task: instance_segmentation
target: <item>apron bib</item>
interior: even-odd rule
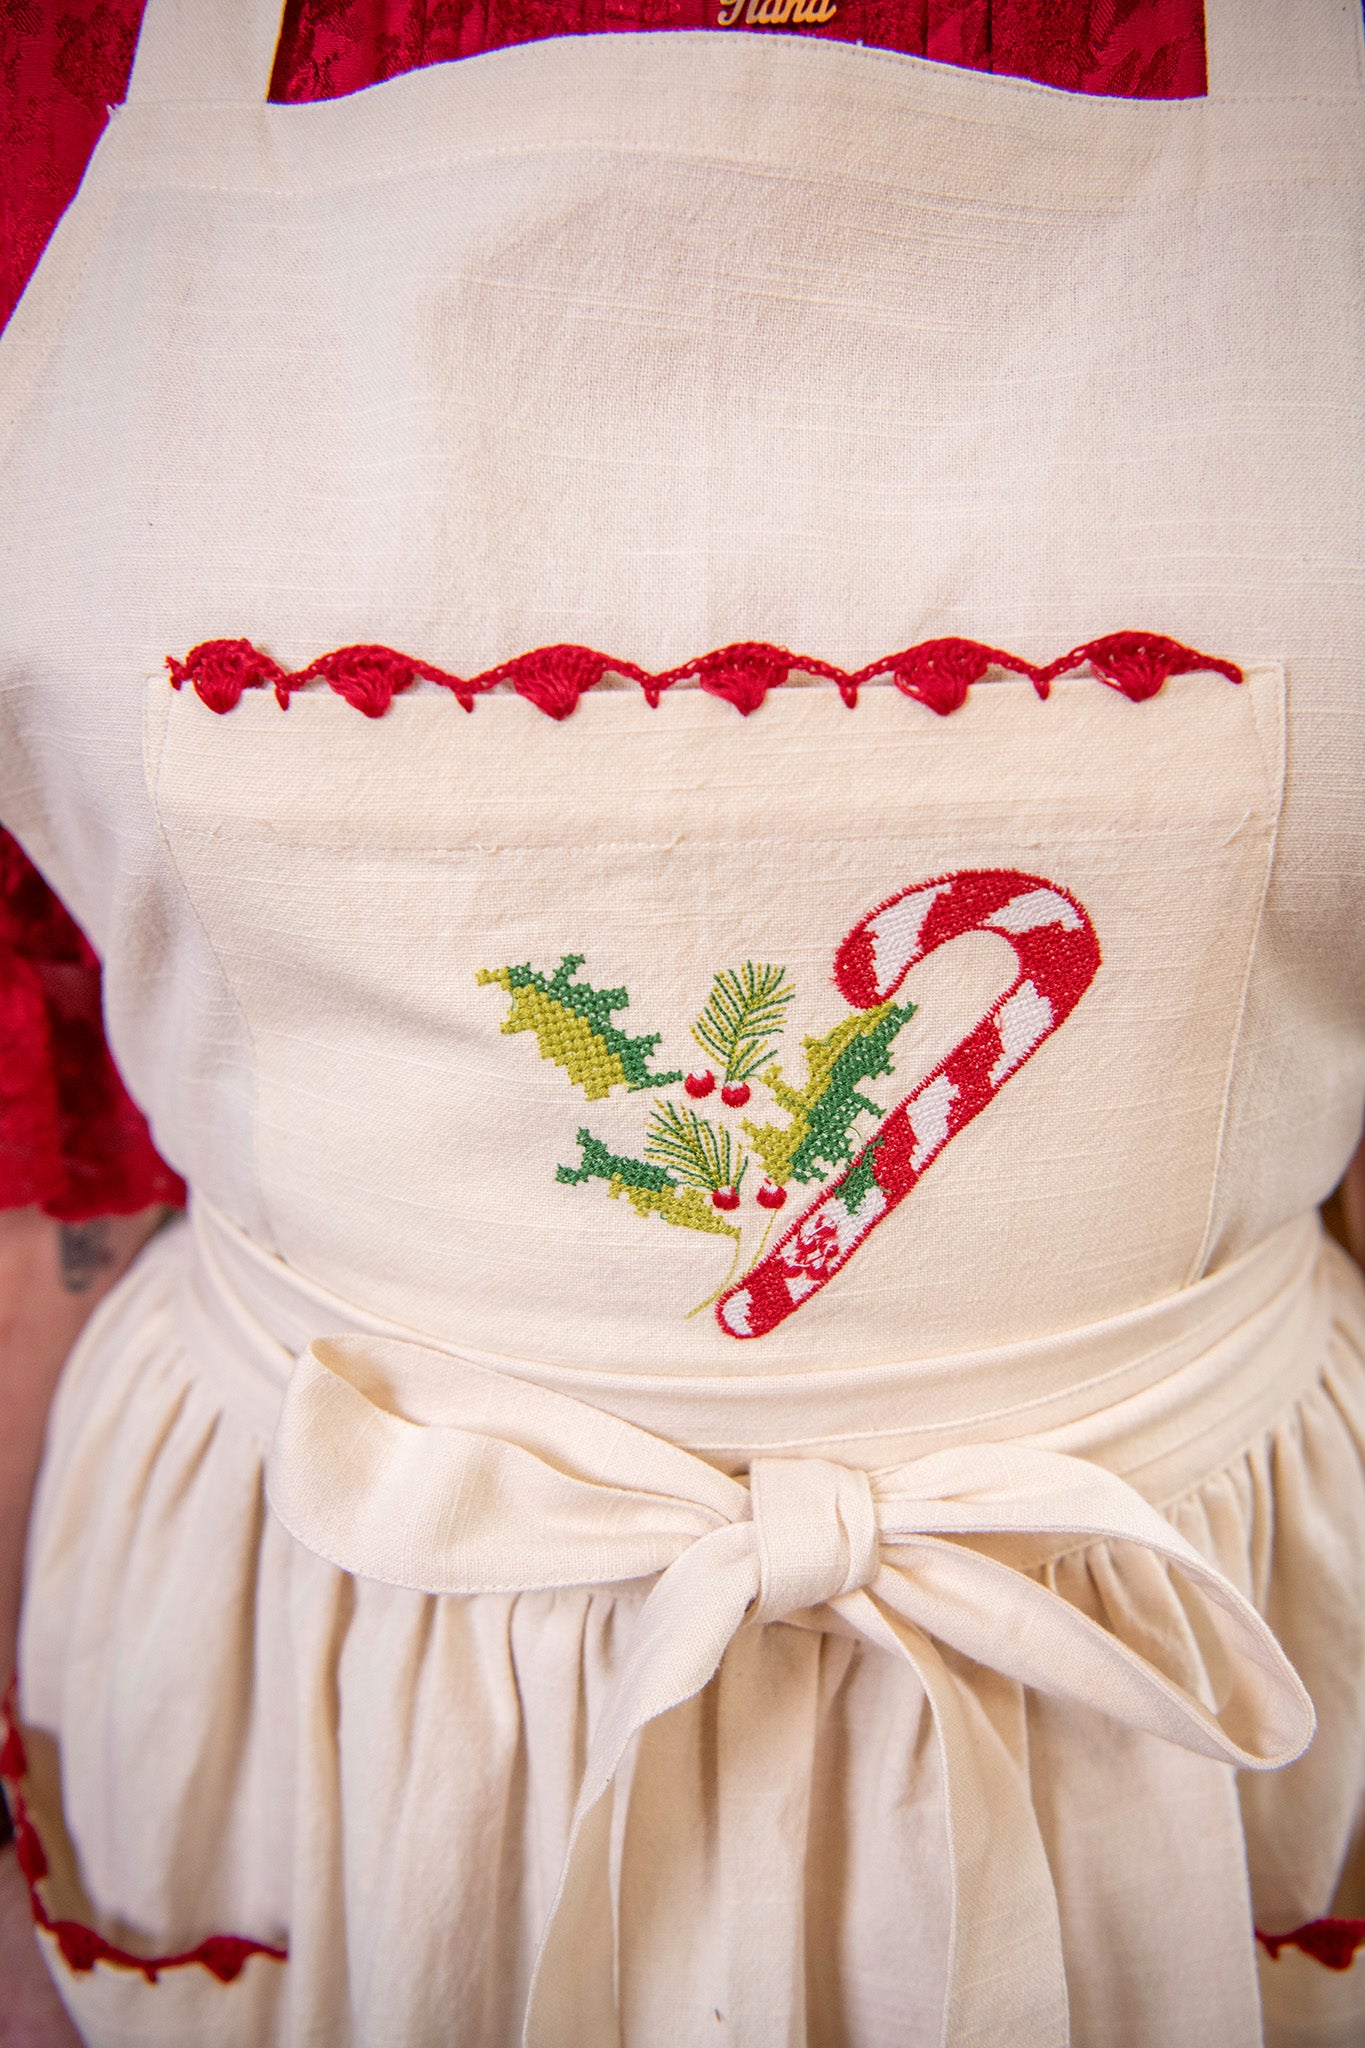
[[[1235,1539],[1243,1458],[1289,1470],[1309,1403],[1345,1498],[1357,1296],[1303,1217],[1359,1106],[1362,1053],[1319,997],[1275,1036],[1295,875],[1305,959],[1324,895],[1283,852],[1339,623],[1322,597],[1291,660],[1287,602],[1257,564],[1296,560],[1298,499],[1266,496],[1259,445],[1295,407],[1315,504],[1356,487],[1348,440],[1305,404],[1305,349],[1328,365],[1349,305],[1307,242],[1301,293],[1327,312],[1286,343],[1287,283],[1254,289],[1290,208],[1359,176],[1360,23],[1320,0],[1286,49],[1273,5],[1211,7],[1207,102],[1090,102],[845,46],[709,33],[557,40],[409,76],[335,104],[264,104],[279,8],[151,0],[129,95],[6,343],[7,463],[30,515],[15,544],[20,685],[1,699],[16,820],[107,950],[112,1037],[199,1209],[115,1302],[67,1377],[35,1531],[22,1702],[43,1787],[78,1849],[53,1869],[137,1942],[178,1914],[249,1937],[234,1985],[169,1995],[62,1950],[64,1991],[97,2042],[238,2024],[279,2041],[437,2039],[467,1998],[477,2046],[652,2048],[720,2026],[752,2048],[822,2040],[1242,2048],[1259,2026],[1247,1867],[1281,1885],[1284,1826],[1233,1783],[1300,1755],[1313,1717]],[[1318,1866],[1340,1868],[1360,1746],[1345,1708],[1293,1778]],[[1346,1659],[1359,1604],[1343,1589],[1328,1630]],[[57,510],[49,473],[78,478],[82,517]],[[1334,1577],[1305,1538],[1294,1589]]]

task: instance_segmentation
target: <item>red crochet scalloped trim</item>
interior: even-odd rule
[[[846,705],[854,707],[860,686],[881,677],[943,716],[963,706],[969,690],[992,666],[1027,678],[1044,700],[1055,677],[1087,665],[1100,680],[1137,703],[1156,695],[1171,674],[1212,669],[1238,684],[1244,679],[1237,664],[1208,656],[1162,635],[1129,631],[1092,639],[1042,667],[977,641],[951,637],[928,640],[852,671],[763,642],[735,643],[659,673],[581,646],[564,644],[535,649],[466,680],[382,645],[358,644],[336,649],[297,671],[286,671],[245,639],[210,640],[195,646],[183,661],[166,657],[174,689],[189,681],[208,708],[221,714],[235,707],[246,690],[271,686],[282,708],[295,691],[319,679],[369,717],[383,716],[395,696],[420,678],[449,689],[467,712],[477,697],[503,683],[557,721],[572,714],[582,694],[596,686],[607,672],[638,683],[652,708],[673,685],[691,679],[747,716],[794,672],[835,682]]]
[[[212,1934],[191,1950],[148,1958],[119,1948],[90,1927],[73,1920],[51,1918],[37,1888],[48,1873],[47,1858],[19,1787],[27,1772],[27,1757],[14,1712],[15,1687],[12,1682],[0,1706],[0,1777],[5,1781],[19,1867],[26,1883],[34,1924],[53,1936],[68,1967],[79,1974],[91,1971],[98,1962],[139,1972],[149,1983],[156,1983],[162,1971],[198,1964],[223,1983],[236,1979],[250,1955],[259,1954],[281,1961],[287,1960],[287,1949],[234,1934]]]
[[[1282,1947],[1297,1947],[1312,1959],[1332,1970],[1344,1971],[1350,1968],[1357,1950],[1365,1945],[1365,1920],[1327,1917],[1308,1923],[1288,1933],[1269,1935],[1257,1928],[1256,1937],[1273,1959],[1277,1959]]]

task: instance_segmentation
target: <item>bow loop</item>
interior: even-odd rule
[[[820,1458],[757,1458],[751,1465],[749,1480],[759,1562],[759,1594],[749,1619],[757,1623],[777,1621],[799,1610],[818,1606],[870,1584],[880,1565],[880,1543],[876,1511],[867,1474]]]

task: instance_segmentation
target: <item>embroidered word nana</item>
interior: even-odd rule
[[[821,24],[832,20],[838,11],[836,0],[746,0],[731,0],[717,13],[717,26],[724,28],[740,24],[778,26],[793,23],[801,25]]]

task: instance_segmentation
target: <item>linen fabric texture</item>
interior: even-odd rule
[[[68,1222],[184,1199],[184,1187],[157,1157],[101,1041],[98,972],[89,946],[12,837],[0,826],[0,986],[4,1008],[0,1070],[0,1207],[39,1205]],[[76,0],[45,20],[32,14],[0,16],[0,123],[6,172],[0,183],[0,324],[8,318],[60,215],[73,196],[111,107],[125,97],[142,11],[140,0]],[[1087,0],[1070,0],[1070,14],[1060,13],[1056,0],[889,9],[877,0],[865,19],[842,0],[834,18],[838,39],[902,47],[911,53],[1071,89],[1136,97],[1180,97],[1205,90],[1203,18],[1200,0],[1146,0],[1120,14],[1097,16]],[[286,0],[270,95],[285,104],[339,97],[421,65],[454,60],[506,43],[603,29],[593,10],[550,3],[530,18],[523,0],[502,15],[488,8],[456,15],[437,0]],[[644,0],[634,20],[617,12],[615,28],[709,27],[729,9],[699,4],[694,22]],[[78,960],[86,971],[77,1002],[66,968]],[[830,22],[801,33],[827,36]]]
[[[3,344],[0,794],[5,817],[101,950],[112,1045],[199,1213],[156,1243],[90,1326],[61,1389],[30,1552],[20,1706],[51,1904],[150,1954],[226,1929],[289,1947],[223,1985],[205,1972],[52,1969],[88,2040],[389,2043],[752,2043],[1107,2043],[1349,2043],[1361,2030],[1362,1979],[1286,1953],[1257,1972],[1252,1934],[1359,1907],[1354,1846],[1365,1717],[1365,1340],[1359,1276],[1304,1223],[1351,1156],[1365,1094],[1360,905],[1365,734],[1359,679],[1359,23],[1321,0],[1277,75],[1275,8],[1210,9],[1208,100],[1132,106],[792,38],[592,37],[508,50],[310,108],[263,105],[275,22],[156,0],[132,84]],[[796,1094],[830,1032],[861,1029],[841,949],[879,908],[964,876],[1018,876],[989,921],[920,956],[904,909],[869,942],[907,1009],[852,1132],[914,1096],[924,1177],[769,1334],[744,1342],[707,1305],[747,1256],[780,1250],[817,1191],[755,1151],[733,1211],[694,1188],[707,1228],[669,1226],[659,1184],[586,1173],[579,1130],[638,1167],[655,1097],[756,1148],[765,1079],[733,1110],[672,1080],[584,1088],[581,1040],[506,1026],[570,955],[656,1078],[708,1063],[690,1028],[719,969],[781,964],[793,989],[775,1062]],[[1242,664],[1240,685],[1194,660],[1142,704],[1088,676],[984,681],[943,720],[892,687],[786,682],[747,716],[701,689],[602,684],[561,722],[507,691],[474,706],[421,685],[373,721],[321,688],[218,712],[165,678],[164,656],[240,635],[293,668],[340,644],[380,642],[465,676],[541,644],[578,642],[657,670],[729,642],[763,640],[852,668],[921,639],[961,634],[1038,660],[1127,625]],[[706,1666],[684,1601],[665,1646],[698,1680],[652,1691],[655,1598],[704,1546],[473,1591],[418,1539],[444,1507],[442,1429],[488,1436],[483,1373],[522,1419],[497,1442],[569,1476],[607,1428],[592,1514],[619,1525],[642,1473],[686,1534],[699,1486],[739,1547],[783,1537]],[[1027,933],[1085,919],[1100,963],[1062,1022],[1039,989],[996,1023],[990,1101],[960,1129],[915,1094],[1015,983]],[[925,1529],[867,1519],[885,1472],[939,1485],[938,1544],[967,1561],[938,1608],[908,1565],[910,1658],[880,1574]],[[1092,1623],[1143,1698],[1181,1696],[1160,1729],[1078,1680]],[[794,1459],[821,1503],[807,1561],[764,1489]],[[1000,1572],[997,1618],[1037,1616],[1034,1663],[964,1618]],[[1001,1472],[1013,1534],[947,1514]],[[414,1462],[388,1494],[370,1450],[396,1433]],[[628,1733],[583,1807],[608,1724]],[[1092,1520],[1056,1520],[1088,1469]],[[996,1805],[1012,1844],[983,1877]],[[530,1498],[494,1486],[500,1530]]]

